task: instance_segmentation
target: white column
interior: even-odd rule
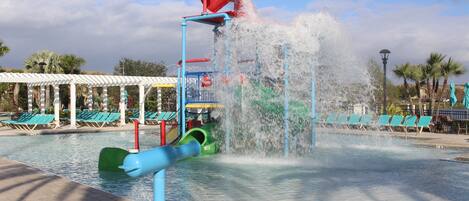
[[[55,85],[53,86],[54,90],[54,100],[53,105],[54,103],[54,109],[55,123],[58,128],[60,125],[60,102],[59,89],[59,85]]]
[[[120,109],[120,125],[123,126],[126,124],[125,119],[126,118],[125,113],[126,109],[126,105],[125,98],[126,100],[125,93],[125,86],[120,86],[120,105],[119,103]]]
[[[162,110],[162,92],[160,87],[158,87],[157,90],[157,108],[158,114],[161,114]]]
[[[91,110],[89,111],[93,110],[93,89],[91,85],[88,85],[88,99],[87,103],[88,107],[88,110]]]
[[[70,86],[70,109],[69,107],[70,113],[70,128],[76,128],[76,87],[75,83],[71,83]]]
[[[140,124],[144,125],[145,123],[145,94],[144,85],[139,85],[139,118]]]
[[[103,87],[103,110],[104,112],[108,112],[108,91],[107,87]]]
[[[41,84],[40,89],[40,110],[41,114],[45,114],[45,86],[42,86]]]
[[[28,112],[31,113],[33,112],[33,86],[30,84],[27,85],[27,90]]]

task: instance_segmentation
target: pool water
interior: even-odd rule
[[[313,155],[303,158],[265,158],[253,156],[237,156],[221,155],[185,160],[168,169],[166,195],[168,200],[179,201],[225,201],[278,200],[282,201],[319,200],[446,200],[462,201],[469,200],[469,164],[441,161],[440,159],[451,158],[468,151],[455,149],[445,150],[412,146],[410,141],[384,137],[379,137],[327,134],[319,134],[318,145]],[[0,136],[0,155],[4,157],[22,162],[41,169],[108,192],[134,200],[151,200],[152,192],[152,175],[140,178],[102,174],[97,171],[98,157],[100,150],[105,147],[131,148],[133,144],[133,133],[112,133],[29,136]],[[159,136],[151,133],[141,134],[141,148],[146,149],[157,146]]]

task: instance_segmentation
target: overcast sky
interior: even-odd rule
[[[62,54],[69,53],[78,55],[86,59],[85,70],[112,72],[113,68],[122,57],[152,61],[163,61],[169,64],[175,63],[180,55],[180,16],[200,14],[200,0],[0,0],[0,38],[11,48],[11,52],[0,59],[0,65],[11,67],[22,68],[24,59],[34,52],[45,49],[51,50]],[[362,0],[253,0],[262,16],[287,22],[302,12],[329,12],[341,22],[353,45],[357,56],[365,61],[371,58],[379,59],[378,51],[383,48],[391,49],[390,67],[408,61],[414,63],[423,63],[430,52],[435,51],[445,54],[464,64],[469,71],[469,0],[417,0],[413,1],[399,0],[384,0],[380,1]],[[208,56],[212,39],[210,28],[198,25],[191,25],[189,54],[195,57]],[[459,83],[469,81],[469,73],[455,79]]]

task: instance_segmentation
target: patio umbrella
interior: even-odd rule
[[[469,109],[469,82],[465,84],[464,95],[463,100],[463,104],[466,109]]]
[[[450,87],[450,104],[452,108],[457,102],[456,91],[456,90],[454,82],[451,82],[449,89]]]

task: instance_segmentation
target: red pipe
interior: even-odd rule
[[[162,120],[160,124],[160,143],[161,141],[160,145],[162,146],[165,146],[166,144],[166,121],[164,120]]]
[[[135,148],[138,152],[139,150],[139,122],[138,120],[134,120],[134,150]]]
[[[193,128],[193,120],[189,120],[187,123],[187,129],[189,130]]]
[[[207,12],[207,0],[203,0],[203,14],[206,14]]]
[[[186,63],[197,63],[208,62],[211,60],[208,58],[193,58],[195,59],[190,59],[186,60]],[[179,60],[177,64],[180,66],[182,65],[182,60]]]

